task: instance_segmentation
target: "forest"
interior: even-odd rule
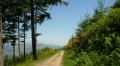
[[[69,6],[69,1],[65,0],[15,0],[0,0],[0,66],[49,66],[98,66],[120,66],[120,0],[116,0],[112,6],[105,6],[104,0],[97,0],[97,6],[94,10],[94,12],[92,16],[87,13],[84,15],[84,19],[81,20],[77,26],[75,30],[75,32],[71,37],[67,43],[63,48],[54,49],[47,47],[40,49],[37,50],[37,37],[42,35],[43,34],[37,32],[37,26],[41,26],[44,22],[50,19],[52,19],[51,13],[48,11],[55,7],[62,6]],[[4,56],[3,53],[4,45],[5,45],[8,44],[12,45],[12,53],[13,51],[12,57],[9,57],[9,55]],[[31,34],[31,39],[32,47],[31,45],[32,51],[28,53],[26,50],[27,35],[29,30],[31,31],[30,36]],[[16,49],[16,45],[18,49],[18,56],[16,56]],[[23,53],[21,53],[21,49],[24,49]],[[23,44],[23,47],[21,47],[21,44]]]
[[[65,66],[120,66],[120,0],[116,0],[116,2],[111,6],[109,8],[104,6],[103,0],[99,0],[98,2],[98,6],[97,7],[94,11],[94,15],[93,16],[89,16],[89,14],[86,14],[84,20],[83,20],[78,24],[78,28],[76,30],[75,35],[72,36],[68,43],[64,48],[66,52],[65,51],[64,58],[64,62]]]

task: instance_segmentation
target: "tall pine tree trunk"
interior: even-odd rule
[[[32,47],[33,59],[36,60],[37,59],[36,46],[36,40],[35,35],[36,37],[35,33],[35,29],[34,24],[35,26],[34,17],[34,7],[33,9],[34,4],[33,0],[31,0],[31,27],[32,39]]]
[[[35,40],[37,44],[37,34],[36,36],[37,32],[37,19],[33,20],[35,21],[35,25],[34,23],[35,27],[34,26],[35,33]],[[35,17],[36,19],[37,15],[37,7],[36,5]]]
[[[0,5],[0,66],[3,66],[3,55],[2,42],[2,14],[1,9],[2,7]]]
[[[24,28],[24,61],[25,59],[25,26]]]
[[[15,65],[15,46],[16,40],[15,33],[13,32],[13,38],[11,39],[13,39],[12,43],[13,49],[13,61]],[[13,31],[15,31],[14,28],[15,30],[15,22],[13,20],[13,29],[12,27]]]
[[[26,43],[25,38],[25,29],[26,25],[25,27],[25,21],[24,22],[24,62],[25,60],[25,41]],[[24,16],[24,21],[25,19],[26,21],[25,13]]]
[[[15,65],[15,45],[13,45],[13,61]]]
[[[20,29],[19,24],[20,26],[20,20],[18,15],[18,47],[19,57],[20,59]]]

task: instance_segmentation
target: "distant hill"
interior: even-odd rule
[[[13,49],[12,45],[8,44],[4,44],[3,48],[3,52],[4,56],[7,55],[12,56],[13,54]],[[53,49],[62,48],[63,46],[56,45],[52,44],[37,44],[37,50],[40,49],[44,49],[42,48],[48,47]],[[26,44],[26,53],[33,51],[32,50],[32,45],[30,44]],[[17,57],[18,55],[18,45],[16,45],[15,47],[16,51],[15,49],[16,53],[15,51]],[[23,53],[24,47],[23,49],[23,44],[19,45],[21,46],[21,53]]]

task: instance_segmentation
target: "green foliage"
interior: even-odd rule
[[[120,0],[116,0],[116,1],[112,7],[113,8],[120,8]]]
[[[86,52],[81,52],[75,60],[76,62],[76,66],[81,66],[79,65],[84,66],[93,66],[93,64],[89,56]]]
[[[107,25],[108,23],[108,27],[110,30],[110,32],[114,33],[112,32],[119,34],[120,30],[118,29],[120,29],[119,25],[120,27],[120,9],[119,8],[117,9],[112,9],[109,15],[108,16],[108,20]]]
[[[120,35],[120,11],[119,4],[120,0],[116,0],[115,4],[112,7],[108,13],[106,13],[106,7],[104,7],[104,5],[103,0],[99,0],[98,3],[98,7],[95,11],[94,15],[92,17],[86,18],[79,24],[77,30],[76,29],[76,34],[73,39],[69,41],[67,45],[66,46],[67,50],[72,51],[75,53],[75,54],[68,58],[68,60],[73,57],[74,57],[71,62],[75,62],[76,63],[72,66],[120,66]],[[77,41],[72,42],[72,40],[76,40]]]
[[[116,42],[115,43],[118,48],[120,48],[120,36],[117,36],[116,38]]]
[[[75,54],[74,51],[65,51],[63,58],[63,62],[64,66],[74,66],[76,62],[73,60],[75,60],[74,57],[75,59],[74,54]]]
[[[120,48],[117,48],[110,54],[111,62],[112,60],[111,65],[115,65],[119,66],[120,64],[119,65],[120,61]]]

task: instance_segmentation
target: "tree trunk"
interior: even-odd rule
[[[15,65],[15,45],[13,45],[13,61]]]
[[[24,23],[24,62],[25,60],[25,41],[26,43],[25,38],[25,20]],[[24,15],[24,19],[27,19],[25,17],[25,13]]]
[[[37,23],[33,24],[36,26],[34,27],[35,33],[35,42],[37,45],[37,35],[36,37],[37,31]],[[36,49],[37,51],[37,46]]]
[[[19,57],[20,59],[20,29],[19,24],[20,26],[20,20],[18,15],[18,47]]]
[[[2,42],[2,13],[0,9],[0,66],[3,66],[3,55]],[[1,10],[1,6],[0,8]]]
[[[13,49],[13,61],[15,65],[15,46],[16,40],[15,33],[13,32],[13,38],[11,39],[13,39],[12,43]],[[14,27],[12,28],[13,30],[14,31],[15,27],[15,23],[13,20],[13,25]]]
[[[35,27],[34,29],[35,31],[35,40],[37,44],[37,35],[36,37],[37,31],[37,20],[35,19],[35,25],[34,23]],[[36,19],[37,15],[37,5],[36,8],[35,17]]]
[[[24,61],[25,59],[25,28],[24,30]]]
[[[36,37],[35,33],[35,31],[34,28],[35,30],[34,24],[35,26],[34,17],[34,10],[33,5],[34,7],[33,0],[31,0],[31,27],[32,39],[32,47],[33,59],[36,60],[37,59],[36,48],[36,40],[35,35]]]

